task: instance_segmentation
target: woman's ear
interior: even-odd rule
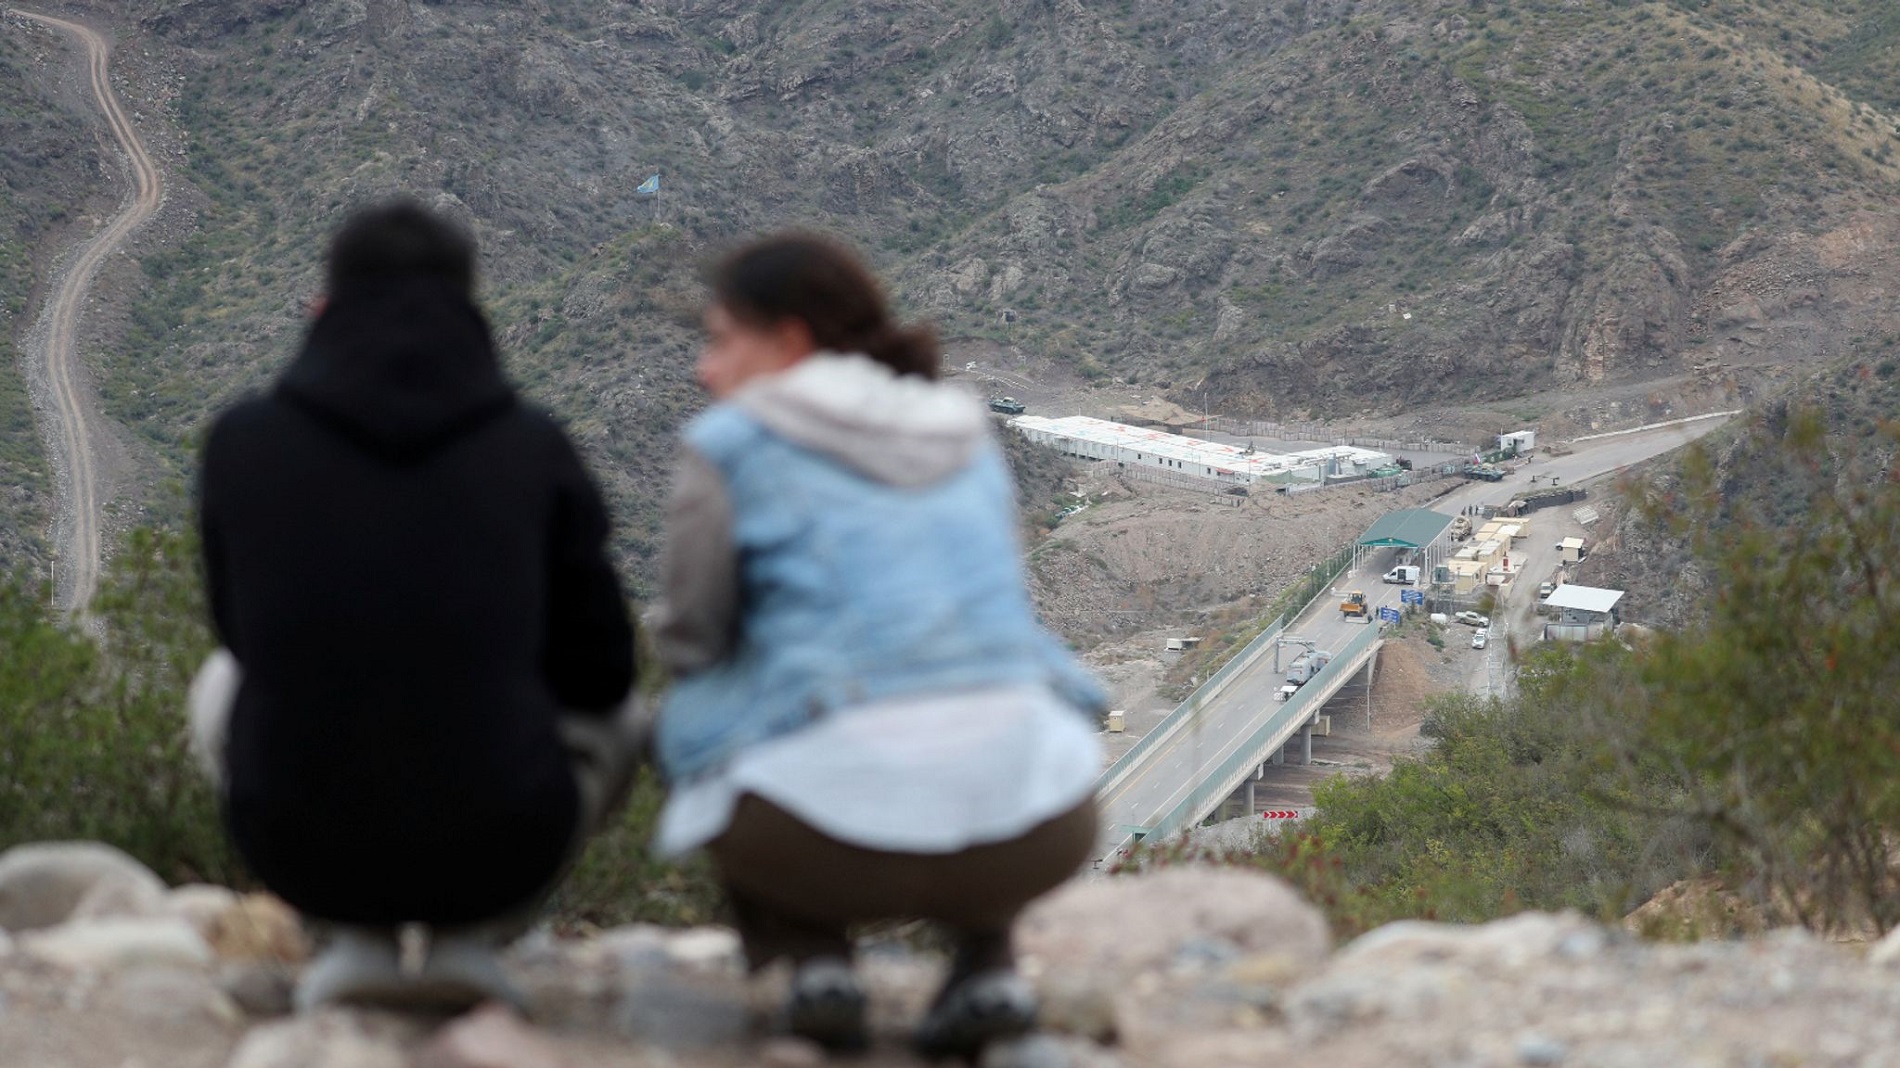
[[[796,317],[787,317],[778,321],[771,329],[778,352],[784,359],[783,366],[788,366],[812,354],[818,348],[809,325],[803,320]]]

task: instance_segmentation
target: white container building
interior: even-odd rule
[[[1083,416],[1053,418],[1024,415],[1010,419],[1008,425],[1035,443],[1055,448],[1072,457],[1150,467],[1190,477],[1231,484],[1319,482],[1363,477],[1394,462],[1389,454],[1350,446],[1338,446],[1287,454],[1276,454]]]

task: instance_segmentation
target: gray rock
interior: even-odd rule
[[[822,1048],[807,1040],[786,1036],[781,1036],[767,1041],[761,1045],[758,1054],[759,1063],[770,1068],[813,1068],[824,1063],[825,1054]]]
[[[165,915],[166,891],[161,882],[113,871],[101,878],[82,896],[64,922],[114,918],[149,918]]]
[[[100,994],[100,1008],[126,1019],[145,1021],[183,1020],[201,1017],[232,1021],[239,1016],[234,1005],[202,970],[168,965],[152,965],[126,968],[104,986]]]
[[[1063,971],[1040,977],[1037,983],[1041,1004],[1040,1016],[1043,1026],[1050,1030],[1104,1043],[1113,1043],[1119,1037],[1120,1029],[1115,986],[1099,977]]]
[[[1019,925],[1019,946],[1027,967],[1047,975],[1063,971],[1126,979],[1141,972],[1166,970],[1183,956],[1222,946],[1210,954],[1226,959],[1267,955],[1284,958],[1288,978],[1310,969],[1326,958],[1331,944],[1325,918],[1282,881],[1263,873],[1231,869],[1174,868],[1119,878],[1072,883],[1032,906]]]
[[[169,965],[183,967],[207,967],[214,958],[205,940],[186,922],[172,918],[117,918],[71,922],[57,927],[35,931],[21,938],[23,952],[44,962],[74,971],[110,971],[142,965]]]
[[[410,1062],[410,1068],[562,1068],[567,1060],[548,1037],[530,1026],[511,1010],[497,1005],[489,1005],[444,1027]]]
[[[1383,970],[1403,964],[1430,961],[1450,961],[1462,966],[1514,970],[1559,956],[1567,945],[1572,953],[1582,951],[1593,936],[1607,940],[1600,927],[1574,913],[1553,914],[1529,912],[1478,926],[1405,920],[1380,927],[1354,940],[1340,951],[1336,961],[1341,967]]]
[[[225,1068],[407,1068],[407,1059],[401,1047],[401,1035],[384,1032],[373,1033],[352,1013],[334,1010],[253,1028],[233,1052]]]
[[[162,895],[165,885],[150,870],[119,849],[89,841],[21,844],[0,854],[0,928],[19,931],[53,926],[66,920],[91,890],[109,880],[118,879],[126,885],[141,885]]]
[[[718,989],[698,984],[677,973],[634,973],[625,978],[622,997],[615,1013],[619,1028],[633,1038],[672,1050],[702,1049],[739,1042],[751,1032],[752,1013],[741,989]]]
[[[217,984],[240,1010],[254,1017],[272,1017],[288,1015],[292,1009],[293,976],[287,969],[274,963],[254,961],[228,963],[218,971]]]
[[[1867,959],[1870,964],[1880,967],[1892,967],[1900,964],[1900,927],[1896,927],[1879,940],[1869,951]],[[0,955],[4,955],[2,950]]]
[[[1071,1068],[1073,1062],[1067,1051],[1059,1041],[1048,1035],[1034,1034],[1013,1041],[993,1043],[982,1052],[978,1068]]]
[[[1564,1043],[1540,1034],[1531,1033],[1520,1037],[1516,1043],[1515,1050],[1518,1061],[1522,1064],[1533,1066],[1550,1066],[1560,1064],[1568,1053],[1568,1048]]]
[[[1112,1052],[1087,1041],[1044,1034],[1031,1034],[1020,1039],[993,1044],[984,1050],[979,1062],[979,1068],[1119,1068],[1123,1061]]]
[[[189,923],[202,935],[210,939],[221,917],[237,906],[240,900],[239,895],[225,887],[203,884],[191,884],[172,889],[165,895],[161,908],[161,914],[173,916]]]
[[[736,933],[728,929],[707,927],[692,929],[674,934],[665,941],[664,951],[667,958],[674,964],[693,969],[715,972],[736,970],[744,967],[740,941]]]

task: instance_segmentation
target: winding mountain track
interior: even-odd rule
[[[96,592],[101,560],[101,496],[94,436],[102,418],[90,408],[92,397],[75,382],[75,370],[80,361],[76,341],[79,318],[100,266],[160,207],[164,191],[162,177],[114,93],[108,73],[110,43],[106,37],[85,25],[43,14],[15,9],[12,13],[59,30],[76,40],[86,50],[91,92],[130,165],[133,187],[123,205],[102,230],[86,240],[62,275],[56,279],[40,320],[40,357],[52,426],[48,427],[55,467],[65,492],[58,525],[59,561],[55,568],[55,593],[61,608],[82,613]]]

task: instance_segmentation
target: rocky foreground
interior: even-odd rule
[[[1230,870],[1182,868],[1072,885],[1042,903],[1022,924],[1023,963],[1045,995],[1048,1034],[986,1053],[984,1068],[1321,1064],[1334,1068],[1389,1065],[1744,1066],[1900,1065],[1900,937],[1856,950],[1789,929],[1747,941],[1654,946],[1572,915],[1525,914],[1482,926],[1394,923],[1334,949],[1322,916],[1274,878]],[[124,855],[96,846],[27,846],[0,856],[0,1026],[0,1066],[7,1068],[682,1068],[823,1063],[817,1048],[773,1033],[772,1016],[784,975],[746,979],[730,931],[629,926],[582,939],[532,937],[513,951],[512,966],[534,1002],[533,1023],[495,1006],[446,1022],[343,1009],[300,1018],[285,1015],[288,990],[306,950],[293,916],[276,900],[210,887],[168,888]],[[913,1065],[902,1038],[939,976],[939,960],[895,944],[874,944],[863,956],[880,1041],[862,1066]]]

